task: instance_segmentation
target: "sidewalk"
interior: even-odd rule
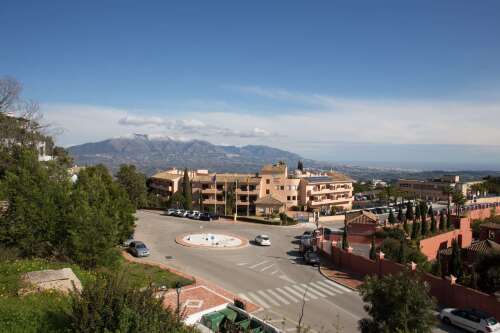
[[[340,268],[336,267],[328,260],[324,258],[321,258],[320,273],[325,277],[333,281],[353,290],[357,290],[362,283],[364,278],[361,274],[350,271]]]
[[[164,264],[159,263],[136,258],[126,252],[122,252],[122,256],[129,261],[147,265],[155,266],[173,273],[193,281],[193,284],[181,288],[181,295],[191,296],[180,302],[183,304],[183,310],[180,312],[188,312],[190,316],[198,307],[198,310],[205,309],[207,305],[216,306],[225,303],[233,303],[236,298],[245,304],[246,312],[253,313],[261,309],[259,306],[248,301],[240,299],[238,296],[210,282],[195,277],[172,268]],[[166,296],[164,302],[165,307],[176,307],[176,294],[175,290],[170,290],[163,294]],[[175,303],[174,300],[174,293],[175,295]]]

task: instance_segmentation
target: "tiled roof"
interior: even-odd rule
[[[212,182],[213,184],[214,178],[214,174],[217,183],[222,183],[226,182],[229,183],[233,183],[237,181],[242,184],[260,184],[260,178],[255,176],[255,174],[240,174],[220,173],[216,174],[212,173],[213,174],[198,174],[194,176],[193,182]]]
[[[500,249],[500,244],[497,243],[491,240],[485,240],[473,243],[467,247],[463,248],[464,251],[468,251],[483,254],[487,253],[491,251],[499,251]],[[451,255],[452,253],[452,249],[451,247],[449,248],[443,249],[439,251],[440,256],[441,255]]]
[[[284,202],[280,201],[281,200],[275,198],[271,195],[267,195],[267,196],[260,198],[257,200],[255,202],[256,205],[273,206],[280,206],[284,205]]]
[[[182,175],[172,173],[168,171],[162,171],[164,172],[160,172],[152,176],[151,178],[157,179],[172,180],[176,180],[182,177]]]
[[[480,228],[496,229],[500,229],[500,223],[495,223],[490,222],[482,224],[481,223]]]
[[[339,182],[353,182],[353,179],[352,179],[346,175],[341,173],[332,171],[333,172],[329,172],[326,174],[332,178],[332,181]]]
[[[286,164],[282,164],[278,163],[279,164],[270,164],[264,165],[261,169],[261,173],[264,174],[283,174],[286,172],[287,166]]]
[[[347,224],[351,223],[370,224],[377,224],[379,220],[377,216],[377,215],[374,214],[368,211],[358,211],[346,214],[346,222]]]

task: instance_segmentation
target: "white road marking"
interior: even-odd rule
[[[299,285],[293,285],[291,286],[295,288],[296,289],[301,291],[301,293],[302,293],[306,292],[307,287],[303,287]],[[319,298],[315,295],[311,293],[308,292],[305,294],[312,299],[316,299]]]
[[[294,282],[295,284],[295,281],[283,274],[279,276],[279,278],[293,284]]]
[[[320,283],[325,284],[325,283],[330,285],[345,292],[351,293],[354,291],[341,285],[332,281],[324,279],[324,280],[319,281]]]
[[[287,305],[291,304],[288,301],[278,294],[277,294],[275,290],[269,289],[271,290],[268,290],[269,293],[275,297],[273,298],[279,299],[277,300],[284,304]]]
[[[271,275],[273,275],[279,272],[279,270],[276,270],[272,272]]]
[[[320,292],[315,289],[314,289],[312,284],[306,285],[308,284],[300,284],[303,286],[307,288],[308,288],[308,293],[311,293],[323,298],[324,297],[328,296],[324,294],[325,293]]]
[[[270,264],[272,265],[267,266],[260,270],[262,272],[263,272],[268,269],[274,266],[274,264]]]
[[[265,261],[261,262],[257,264],[255,264],[249,267],[251,269],[255,268],[261,265],[268,263],[270,261]]]
[[[291,295],[286,291],[280,288],[275,288],[276,291],[282,294],[292,301],[292,302],[296,303],[300,300],[296,298]]]
[[[266,293],[265,291],[261,290],[256,292],[258,293],[270,303],[274,304],[276,306],[280,306],[280,303],[279,303]]]
[[[311,283],[311,285],[312,287],[317,289],[324,293],[325,293],[332,296],[336,295],[336,292],[332,290],[331,291],[331,287],[325,287],[324,285],[314,284]],[[343,292],[338,292],[341,293]]]
[[[250,302],[252,301],[243,293],[239,293],[238,296],[243,299],[247,301],[251,301]]]
[[[247,263],[238,263],[237,266],[243,266],[249,264]]]
[[[250,297],[251,301],[256,303],[260,305],[265,308],[269,308],[270,306],[258,296],[255,294],[251,292],[248,292],[248,297]]]
[[[307,297],[303,297],[304,295],[295,290],[288,286],[285,286],[284,289],[285,289],[289,292],[293,294],[297,297],[298,297],[298,301],[301,301],[303,298],[306,302],[307,301],[311,300],[306,296]]]

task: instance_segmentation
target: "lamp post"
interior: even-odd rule
[[[180,320],[180,300],[181,286],[180,282],[176,282],[175,286],[177,295],[177,304],[176,311],[177,319]]]

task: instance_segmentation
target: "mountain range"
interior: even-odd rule
[[[87,165],[104,164],[115,173],[121,164],[133,164],[148,176],[171,167],[195,169],[205,169],[218,172],[258,172],[263,164],[285,161],[293,169],[301,159],[307,168],[328,170],[332,169],[347,174],[357,180],[366,180],[377,179],[392,180],[400,178],[424,179],[438,177],[447,172],[445,170],[427,171],[421,171],[373,167],[365,167],[306,159],[295,153],[263,145],[229,146],[216,145],[202,140],[181,141],[166,137],[158,138],[153,138],[140,134],[129,137],[113,138],[98,142],[88,143],[69,147],[68,151],[78,165]],[[479,179],[487,175],[500,175],[500,172],[490,171],[453,171],[465,180]]]

